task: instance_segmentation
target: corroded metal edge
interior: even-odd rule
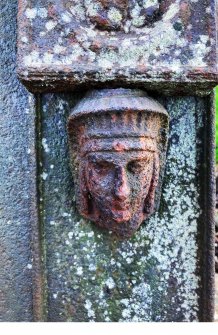
[[[40,177],[41,165],[41,124],[41,96],[36,94],[36,104],[35,108],[36,112],[35,127],[35,152],[37,165],[36,168],[36,192],[35,196],[36,202],[36,209],[38,213],[38,218],[37,222],[33,222],[32,227],[32,242],[33,264],[33,279],[32,277],[33,285],[33,320],[36,322],[41,322],[46,321],[47,317],[47,309],[46,280],[45,255],[43,225],[43,221],[41,218],[42,207],[41,196],[42,193],[41,188],[41,181]]]
[[[190,95],[191,90],[192,95],[201,96],[209,95],[218,82],[218,73],[216,67],[207,72],[192,73],[194,72],[187,73],[187,77],[172,80],[172,73],[162,71],[162,74],[151,80],[148,75],[136,76],[133,81],[130,77],[118,76],[114,78],[108,78],[107,81],[101,81],[97,75],[89,74],[88,73],[84,74],[82,78],[78,78],[78,73],[66,73],[62,71],[58,74],[58,70],[50,73],[45,72],[40,74],[37,72],[30,72],[24,71],[18,68],[17,70],[19,78],[29,91],[33,93],[53,93],[70,92],[82,89],[101,88],[117,88],[121,87],[128,88],[136,88],[143,89],[149,92],[152,91],[161,91],[162,94],[167,96],[174,95]]]
[[[207,122],[204,134],[204,159],[205,169],[203,182],[204,182],[204,224],[203,249],[204,247],[203,256],[203,270],[202,309],[202,322],[210,322],[214,321],[215,303],[215,249],[214,245],[215,239],[215,97],[213,92],[208,100],[208,108],[209,110],[206,115]]]

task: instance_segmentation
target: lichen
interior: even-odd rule
[[[44,154],[44,169],[54,163],[54,169],[50,170],[44,183],[45,223],[48,273],[48,289],[51,315],[55,310],[55,318],[60,320],[77,321],[118,321],[122,322],[138,321],[197,321],[199,313],[198,292],[200,285],[198,250],[198,226],[201,213],[199,202],[198,158],[200,141],[197,134],[202,125],[202,118],[201,111],[196,110],[195,98],[168,99],[166,106],[171,118],[170,136],[165,177],[160,208],[150,219],[146,221],[131,239],[120,242],[113,234],[97,228],[94,224],[80,217],[75,210],[75,203],[67,151],[66,118],[66,111],[71,109],[68,101],[58,98],[56,102],[51,96],[44,108],[44,125],[50,151]],[[52,296],[58,292],[56,299]],[[53,120],[50,126],[48,119]],[[46,224],[52,221],[56,224]],[[62,139],[59,143],[60,133]]]
[[[131,10],[131,18],[126,19],[121,30],[117,32],[97,29],[95,24],[89,21],[89,16],[94,18],[98,11],[102,10],[100,3],[88,0],[80,1],[72,1],[71,5],[65,2],[61,4],[55,18],[50,16],[42,1],[37,2],[31,1],[36,5],[25,9],[26,18],[30,21],[31,30],[23,31],[24,37],[20,39],[27,48],[27,41],[34,43],[35,51],[29,48],[22,59],[23,66],[38,69],[48,66],[61,70],[67,66],[71,70],[76,64],[80,64],[84,72],[94,68],[99,81],[114,80],[118,72],[135,81],[139,80],[141,74],[133,77],[133,73],[145,69],[147,74],[150,78],[159,77],[159,67],[168,69],[174,73],[174,79],[182,78],[187,81],[192,80],[187,76],[186,69],[206,68],[214,46],[214,41],[208,33],[202,16],[202,26],[204,30],[199,28],[196,34],[195,22],[189,18],[189,10],[185,19],[181,7],[181,0],[175,0],[163,14],[160,20],[155,21],[151,26],[144,26],[144,15],[140,15],[142,7],[157,6],[157,0],[144,1],[140,6],[137,2]],[[112,6],[108,10],[107,16],[115,26],[119,26],[123,18],[118,8]],[[199,3],[192,1],[192,13],[199,11]],[[206,11],[209,21],[211,13],[210,7],[206,7]],[[32,24],[40,18],[40,24]],[[43,40],[43,48],[39,47]],[[189,19],[189,24],[184,23]],[[77,79],[76,73],[73,80]],[[194,36],[191,40],[189,36]],[[37,57],[33,53],[37,52]],[[130,43],[131,47],[126,44]]]
[[[113,22],[111,23],[118,24],[122,21],[122,15],[118,9],[112,7],[112,8],[109,9],[108,14],[108,18]]]

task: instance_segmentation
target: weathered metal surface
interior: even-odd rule
[[[168,115],[164,107],[141,90],[119,89],[109,89],[90,91],[73,109],[69,118],[68,129],[71,152],[73,176],[76,187],[76,196],[77,206],[80,212],[84,217],[93,221],[99,226],[105,228],[114,233],[120,238],[130,238],[143,221],[153,213],[160,197],[161,189],[160,183],[165,163],[168,128]]]
[[[1,51],[0,58],[0,167],[0,321],[33,321],[33,288],[35,279],[32,280],[32,274],[35,278],[36,269],[33,269],[33,256],[31,248],[31,242],[33,233],[31,227],[37,224],[36,193],[36,173],[35,142],[35,103],[33,98],[21,85],[16,76],[16,24],[17,0],[0,0],[0,47]]]
[[[215,97],[212,93],[209,102],[210,113],[206,113],[204,121],[204,131],[201,136],[204,138],[204,149],[202,152],[204,163],[204,169],[201,174],[202,178],[202,184],[200,196],[204,203],[203,217],[204,227],[204,238],[201,243],[204,245],[203,262],[204,273],[202,291],[204,304],[202,310],[202,316],[203,320],[214,320],[215,300],[215,225],[215,114]]]
[[[213,169],[204,161],[208,155],[208,148],[212,146],[213,136],[207,141],[205,129],[211,134],[211,121],[206,117],[210,110],[208,99],[190,97],[182,98],[158,98],[159,102],[166,108],[170,115],[170,135],[163,191],[159,211],[146,221],[129,240],[122,241],[88,221],[81,218],[76,209],[74,186],[70,169],[66,124],[71,111],[82,95],[54,95],[50,94],[43,97],[42,126],[42,167],[41,178],[42,182],[43,218],[45,233],[47,279],[48,287],[48,321],[199,321],[211,321],[213,317],[213,255],[212,251],[213,229],[213,187],[211,183]],[[205,183],[207,187],[206,193],[204,187]]]
[[[33,91],[68,91],[80,85],[87,87],[95,85],[99,87],[112,86],[120,87],[125,86],[141,87],[151,90],[161,89],[161,93],[188,94],[191,88],[193,93],[206,94],[214,86],[217,81],[216,24],[216,0],[199,0],[195,1],[175,0],[158,1],[154,0],[144,1],[104,0],[61,0],[19,0],[19,9],[18,70],[20,78],[27,87]]]
[[[172,4],[174,0],[168,0],[164,1],[160,0],[154,0],[146,1],[134,0],[130,1],[126,0],[98,0],[96,1],[83,1],[86,14],[86,17],[98,28],[102,30],[122,30],[129,29],[131,25],[133,27],[139,28],[150,25],[155,22],[160,20],[165,12],[169,9],[170,4]]]

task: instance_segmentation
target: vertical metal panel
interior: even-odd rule
[[[31,224],[35,225],[37,221],[36,196],[36,171],[35,148],[35,105],[33,97],[22,86],[17,79],[16,72],[16,24],[17,0],[1,0],[0,5],[0,34],[1,38],[0,43],[0,134],[0,321],[33,321],[33,310],[32,273],[33,261],[31,249]]]
[[[42,169],[41,178],[42,182],[43,218],[45,231],[46,259],[48,286],[48,321],[199,321],[210,321],[213,308],[211,294],[209,303],[206,307],[205,296],[210,292],[210,288],[205,286],[211,276],[205,277],[205,262],[202,257],[212,261],[212,254],[208,255],[207,244],[212,237],[211,229],[207,231],[208,237],[204,240],[205,226],[209,216],[205,203],[202,186],[202,176],[207,183],[210,178],[204,170],[206,150],[204,143],[206,136],[205,130],[210,122],[206,115],[210,113],[210,105],[207,98],[183,97],[160,98],[171,116],[170,136],[162,198],[159,212],[143,224],[139,231],[128,241],[120,242],[111,235],[101,230],[79,216],[75,208],[74,190],[70,169],[66,127],[66,123],[70,109],[80,96],[76,95],[45,95],[43,101],[42,124]],[[212,271],[210,262],[207,271]]]
[[[204,148],[203,152],[204,156],[204,173],[202,181],[201,195],[203,199],[204,212],[204,231],[202,244],[204,252],[203,257],[203,268],[204,270],[202,292],[203,303],[202,310],[202,320],[205,322],[209,322],[214,320],[215,304],[215,207],[216,203],[215,174],[215,97],[213,93],[208,99],[208,108],[210,112],[205,115],[204,140]]]

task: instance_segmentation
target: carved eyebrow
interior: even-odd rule
[[[148,155],[146,156],[133,158],[129,161],[131,162],[135,161],[134,162],[147,160],[147,159],[151,157],[152,156]]]
[[[95,155],[92,153],[91,155],[90,153],[86,155],[91,162],[95,163],[102,162],[113,163],[114,159],[113,157],[105,157],[104,155],[100,154]]]

